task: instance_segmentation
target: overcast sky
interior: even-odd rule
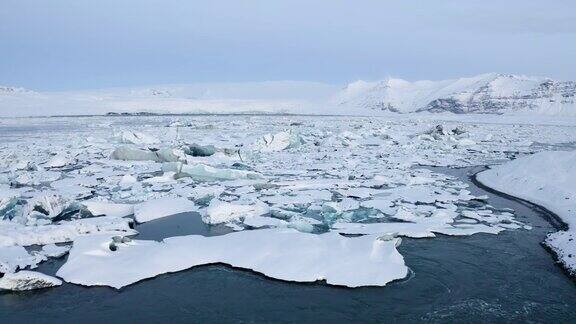
[[[561,79],[576,79],[576,0],[537,1],[525,0],[433,0],[412,1],[358,0],[205,0],[201,1],[149,0],[0,0],[0,84],[20,86],[40,90],[55,90],[172,83],[285,80],[311,80],[338,84],[359,79],[373,80],[393,76],[410,80],[451,78],[489,72],[498,72],[545,76]]]

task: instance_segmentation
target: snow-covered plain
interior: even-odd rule
[[[478,180],[487,185],[499,191],[530,201],[546,208],[560,217],[568,226],[568,230],[551,233],[543,243],[555,251],[564,267],[573,274],[576,273],[576,217],[576,151],[548,151],[520,158],[504,164],[496,166],[478,175]]]
[[[574,141],[576,130],[574,126],[494,123],[479,117],[475,121],[435,120],[428,114],[397,117],[224,116],[77,117],[0,119],[0,264],[5,265],[2,272],[15,273],[56,255],[52,245],[42,255],[30,246],[72,243],[71,256],[58,275],[77,284],[121,287],[152,276],[208,263],[224,263],[253,270],[274,278],[296,281],[312,281],[324,279],[329,283],[351,286],[382,285],[405,276],[408,268],[396,249],[401,237],[432,238],[438,234],[460,236],[530,230],[530,225],[518,221],[512,211],[497,209],[467,189],[468,185],[457,178],[429,170],[426,166],[460,167],[500,163],[524,154],[550,150]],[[158,242],[123,238],[136,234],[139,227],[131,229],[132,217],[141,222],[189,211],[207,224],[224,224],[236,232],[219,237],[183,236]],[[151,264],[150,254],[158,255],[158,264]],[[343,254],[354,258],[349,264],[340,258]],[[366,272],[356,274],[342,269],[362,269]],[[122,276],[113,276],[121,268]]]

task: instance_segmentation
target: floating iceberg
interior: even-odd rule
[[[310,282],[325,280],[328,284],[352,287],[369,286],[383,286],[391,281],[407,277],[408,271],[403,258],[396,249],[401,239],[382,240],[375,236],[367,236],[348,238],[333,232],[322,234],[308,234],[289,229],[265,229],[237,232],[221,236],[207,237],[193,235],[169,238],[161,242],[138,240],[120,244],[115,252],[108,248],[111,237],[107,235],[96,235],[81,237],[76,240],[66,263],[58,270],[57,275],[68,282],[89,286],[99,285],[121,288],[139,281],[165,273],[180,271],[196,266],[215,263],[224,263],[239,268],[250,269],[272,278],[289,281]]]

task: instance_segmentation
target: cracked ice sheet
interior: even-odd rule
[[[329,284],[352,287],[367,286],[383,286],[391,281],[404,278],[409,273],[403,258],[396,249],[400,239],[382,240],[374,236],[367,236],[348,238],[333,232],[321,234],[308,234],[289,229],[263,229],[237,232],[221,236],[209,237],[194,235],[168,238],[161,242],[138,240],[118,245],[118,250],[113,252],[109,250],[110,235],[94,235],[82,237],[76,240],[66,263],[58,270],[57,275],[68,282],[89,286],[100,285],[120,288],[157,275],[184,270],[195,266],[216,263],[223,263],[239,268],[250,269],[269,277],[286,281],[309,282],[324,280]]]

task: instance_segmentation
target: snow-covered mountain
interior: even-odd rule
[[[375,111],[410,112],[428,111],[433,112],[474,113],[495,113],[528,112],[557,115],[576,115],[576,81],[556,81],[546,78],[531,77],[490,73],[473,77],[439,81],[421,81],[411,82],[399,79],[390,78],[385,80],[373,82],[357,81],[346,86],[335,98],[335,103],[342,106],[357,107]]]
[[[518,113],[576,116],[576,81],[559,81],[543,78],[497,74],[492,73],[467,78],[439,81],[420,81],[412,82],[392,78],[374,82],[359,81],[349,84],[343,89],[337,86],[314,82],[287,81],[167,85],[60,92],[37,92],[20,88],[0,86],[0,116],[84,115],[114,113],[271,113],[377,115],[393,112],[405,113],[422,112],[485,113],[495,114]]]

